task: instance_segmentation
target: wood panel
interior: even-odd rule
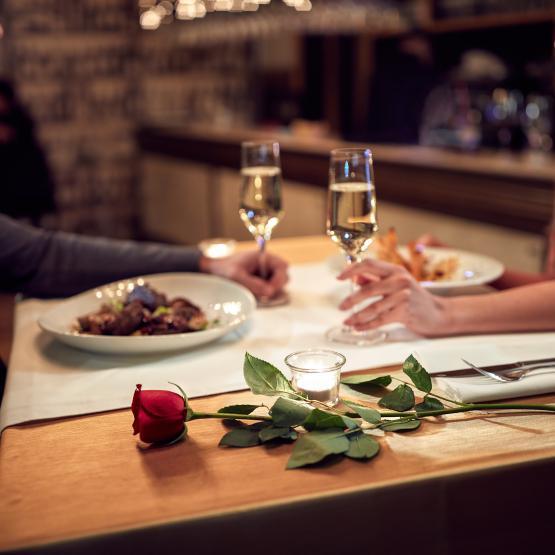
[[[14,296],[13,294],[2,293],[0,296],[0,358],[6,362],[8,361],[11,347],[13,328]]]
[[[436,211],[442,213],[515,229],[543,234],[552,216],[553,183],[546,181],[530,182],[483,175],[424,168],[410,168],[395,164],[378,162],[375,169],[377,186],[380,198],[406,206]]]

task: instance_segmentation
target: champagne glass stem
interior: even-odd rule
[[[259,274],[262,280],[267,280],[268,275],[267,275],[266,252],[266,239],[263,235],[259,235],[255,238],[259,248]]]
[[[347,254],[346,257],[348,267],[360,261],[360,257],[355,255]],[[358,289],[357,285],[356,285],[354,280],[350,279],[350,292],[352,296]],[[349,312],[349,317],[353,316],[356,311],[356,306],[353,306]],[[348,326],[349,328],[354,330],[353,326]]]

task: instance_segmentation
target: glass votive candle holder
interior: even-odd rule
[[[341,354],[332,350],[320,349],[310,349],[293,353],[286,357],[285,361],[292,374],[292,385],[298,391],[306,394],[308,398],[322,402],[331,407],[337,405],[339,398],[340,372],[347,359]]]
[[[229,256],[234,253],[236,246],[236,241],[232,239],[222,238],[213,238],[201,241],[198,246],[203,255],[208,258],[223,258]]]

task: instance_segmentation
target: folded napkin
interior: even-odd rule
[[[555,341],[546,339],[544,334],[530,334],[526,336],[492,336],[490,341],[476,344],[460,342],[453,342],[447,345],[427,345],[420,348],[413,354],[431,374],[469,367],[460,359],[463,358],[478,366],[487,366],[553,357],[555,357]],[[476,373],[477,376],[444,378],[434,378],[435,385],[450,397],[461,402],[479,402],[522,397],[555,392],[555,363],[553,368],[544,368],[533,370],[522,379],[515,382],[502,383]],[[483,337],[487,340],[488,336]]]

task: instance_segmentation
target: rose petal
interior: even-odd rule
[[[134,416],[133,427],[133,435],[134,435],[140,432],[138,420],[137,418],[139,414],[141,401],[141,391],[142,385],[137,383],[136,389],[134,393],[131,408],[132,412]]]
[[[175,417],[183,415],[185,410],[185,403],[183,398],[179,395],[173,392],[161,390],[146,390],[141,392],[140,403],[141,408],[153,416],[162,418],[169,417]]]
[[[141,411],[138,417],[138,426],[140,430],[140,439],[146,443],[156,443],[169,441],[177,437],[184,430],[184,423],[181,418],[174,420],[161,419],[150,416],[148,413]]]

